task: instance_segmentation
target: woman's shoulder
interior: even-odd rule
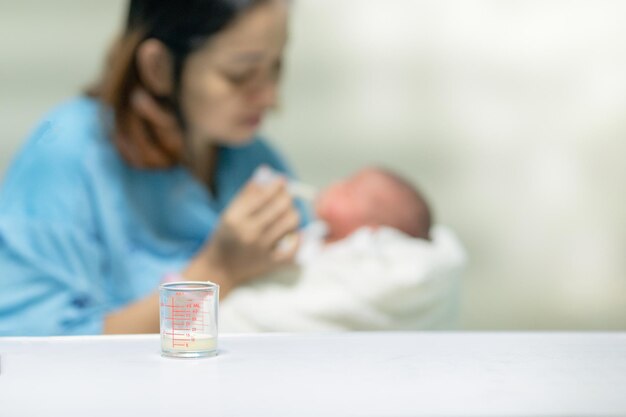
[[[104,141],[105,136],[103,119],[107,115],[99,101],[80,95],[59,105],[47,113],[39,122],[23,144],[13,160],[9,173],[14,166],[35,165],[40,167],[39,171],[50,169],[57,171],[73,170],[87,163],[94,148],[100,146]]]
[[[23,211],[27,208],[33,212],[50,212],[57,202],[66,209],[76,204],[76,198],[83,198],[80,190],[85,187],[85,178],[91,166],[91,159],[92,150],[100,135],[99,111],[101,107],[97,101],[83,97],[78,97],[61,104],[44,116],[15,156],[5,174],[0,192],[0,211],[4,212],[11,207]]]
[[[44,149],[48,152],[66,153],[67,156],[84,154],[85,149],[94,143],[96,138],[101,137],[103,133],[102,120],[105,115],[103,108],[97,100],[83,96],[79,96],[66,101],[51,110],[43,117],[29,137],[25,144],[26,148]]]

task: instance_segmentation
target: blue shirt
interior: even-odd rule
[[[280,156],[263,140],[257,139],[241,147],[219,147],[216,171],[216,196],[212,194],[183,167],[161,170],[138,170],[127,165],[117,152],[109,137],[105,119],[108,110],[95,100],[81,96],[58,107],[38,127],[16,157],[7,173],[0,191],[0,335],[101,334],[105,315],[154,291],[165,274],[181,270],[211,236],[221,213],[259,165],[265,164],[290,176],[290,171]]]

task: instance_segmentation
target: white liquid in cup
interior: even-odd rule
[[[168,351],[175,355],[178,352],[182,353],[199,352],[212,352],[216,350],[217,345],[217,341],[216,337],[208,335],[193,335],[189,336],[183,335],[177,335],[173,337],[171,334],[163,334],[161,337],[161,346],[163,351]]]

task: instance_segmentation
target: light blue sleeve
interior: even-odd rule
[[[83,150],[61,140],[61,135],[44,122],[17,157],[7,173],[0,195],[0,336],[31,335],[97,334],[102,332],[104,315],[106,311],[105,290],[101,276],[103,257],[95,226],[91,223],[89,193],[81,158]]]
[[[85,235],[75,228],[48,224],[35,221],[3,217],[0,221],[0,302],[0,336],[35,335],[98,334],[102,331],[104,304],[98,301],[99,291],[86,281],[96,273],[93,263],[99,258],[94,244]]]

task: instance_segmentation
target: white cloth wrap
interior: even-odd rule
[[[351,330],[416,330],[453,328],[456,322],[460,279],[466,263],[466,254],[456,235],[448,227],[436,226],[431,230],[431,241],[412,238],[392,228],[362,228],[343,240],[329,245],[322,245],[323,226],[317,224],[303,234],[304,241],[297,259],[299,265],[286,269],[233,290],[220,305],[220,332],[317,332]]]

